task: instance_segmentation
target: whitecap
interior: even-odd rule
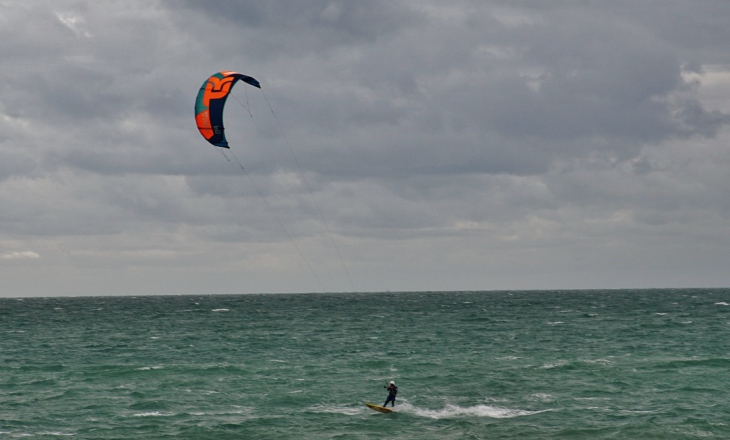
[[[223,308],[221,309],[212,309],[212,312],[227,312],[231,310]]]
[[[651,410],[620,410],[619,413],[622,414],[647,414],[654,413],[657,411]]]
[[[718,302],[714,304],[717,305],[722,305],[726,306],[730,305],[730,304],[729,304],[725,302]]]
[[[561,321],[557,321],[555,322],[548,322],[549,325],[556,325],[563,324],[565,323]]]
[[[185,392],[192,393],[197,393],[201,395],[207,395],[218,394],[221,392],[210,390],[198,390],[186,389]]]
[[[164,413],[157,411],[151,411],[153,412],[139,413],[133,414],[134,417],[168,417],[173,416],[176,414],[170,413]]]
[[[542,369],[550,369],[567,365],[569,361],[556,361],[558,362],[545,364],[542,366],[538,368]]]
[[[606,359],[596,359],[594,360],[585,360],[584,362],[588,363],[604,365],[610,365],[614,363],[610,360]]]

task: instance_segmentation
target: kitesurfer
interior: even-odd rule
[[[394,407],[397,393],[398,389],[394,381],[390,381],[388,386],[383,387],[388,390],[388,395],[384,404],[383,407],[387,407],[387,403],[391,402],[393,408]]]

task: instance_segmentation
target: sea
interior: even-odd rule
[[[481,439],[730,439],[730,289],[658,289],[648,290],[493,291],[214,295],[182,296],[0,298],[0,439]],[[387,395],[385,384],[393,379],[399,388],[394,414],[382,414],[365,407],[366,401],[382,405]]]

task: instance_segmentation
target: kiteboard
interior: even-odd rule
[[[393,411],[395,410],[369,403],[365,403],[366,406],[376,411],[384,413],[390,413],[395,412]]]

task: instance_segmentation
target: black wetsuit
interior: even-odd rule
[[[388,389],[389,394],[383,406],[383,407],[387,407],[388,402],[389,403],[390,401],[393,408],[394,406],[398,389],[395,385],[391,385],[387,387],[384,387]]]

